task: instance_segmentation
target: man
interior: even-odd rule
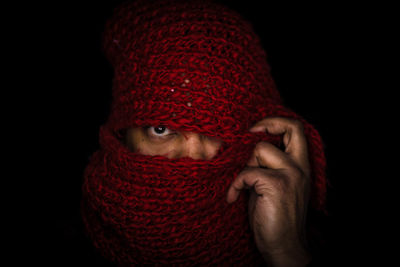
[[[269,266],[305,266],[313,260],[307,244],[306,219],[310,199],[312,208],[323,209],[325,189],[324,167],[325,161],[320,138],[315,129],[299,116],[283,106],[269,71],[265,53],[250,24],[234,11],[209,1],[135,1],[122,4],[107,23],[103,41],[105,54],[115,69],[112,110],[107,123],[102,126],[100,134],[101,149],[94,154],[86,170],[83,191],[82,214],[90,238],[105,257],[122,265],[175,265],[186,266],[199,265],[256,266],[265,263]]]

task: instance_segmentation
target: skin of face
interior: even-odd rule
[[[196,160],[211,160],[217,153],[222,144],[221,140],[217,138],[207,136],[192,132],[176,131],[170,129],[163,126],[151,126],[149,127],[136,127],[127,129],[125,141],[127,146],[132,152],[136,152],[145,155],[160,155],[172,159],[184,157],[189,157]]]

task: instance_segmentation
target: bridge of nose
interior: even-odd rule
[[[201,135],[197,133],[190,133],[186,132],[183,134],[185,138],[185,142],[183,154],[188,157],[195,159],[206,159],[207,155],[205,140],[205,138]]]

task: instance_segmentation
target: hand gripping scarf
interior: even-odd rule
[[[113,97],[111,112],[106,123],[100,127],[100,149],[93,154],[84,174],[82,214],[87,233],[104,257],[123,266],[258,266],[262,264],[262,258],[257,249],[249,226],[247,213],[248,193],[242,192],[237,202],[228,205],[225,200],[228,186],[246,165],[257,142],[266,141],[281,147],[283,137],[260,133],[251,133],[247,130],[255,123],[266,117],[277,116],[299,119],[303,124],[307,138],[312,172],[312,187],[310,203],[314,209],[323,209],[325,198],[325,159],[319,134],[310,124],[283,105],[266,61],[266,54],[251,25],[237,13],[221,5],[207,1],[137,1],[120,4],[106,24],[103,39],[104,52],[114,68]],[[162,125],[174,130],[195,132],[222,139],[223,143],[216,156],[210,160],[197,160],[189,158],[168,159],[162,156],[148,156],[129,151],[123,142],[123,131],[131,127],[154,126]]]

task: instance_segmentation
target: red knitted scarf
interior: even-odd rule
[[[115,69],[112,110],[107,123],[100,128],[100,148],[92,157],[86,169],[83,190],[82,213],[87,232],[94,244],[106,258],[121,265],[215,266],[258,266],[262,260],[255,246],[247,217],[247,196],[244,192],[238,201],[228,206],[225,199],[228,187],[235,177],[246,165],[256,143],[262,140],[280,146],[282,138],[260,133],[249,133],[248,129],[257,121],[270,116],[280,116],[298,119],[303,122],[308,143],[312,173],[311,206],[317,209],[323,209],[325,197],[325,160],[321,140],[317,131],[302,118],[283,106],[270,74],[265,53],[250,25],[233,11],[208,1],[137,1],[132,3],[128,2],[120,6],[108,22],[104,34],[104,51]],[[196,132],[223,140],[223,144],[216,156],[210,160],[196,160],[188,158],[170,159],[160,156],[147,156],[131,152],[123,145],[121,131],[130,127],[163,125],[171,129]]]

